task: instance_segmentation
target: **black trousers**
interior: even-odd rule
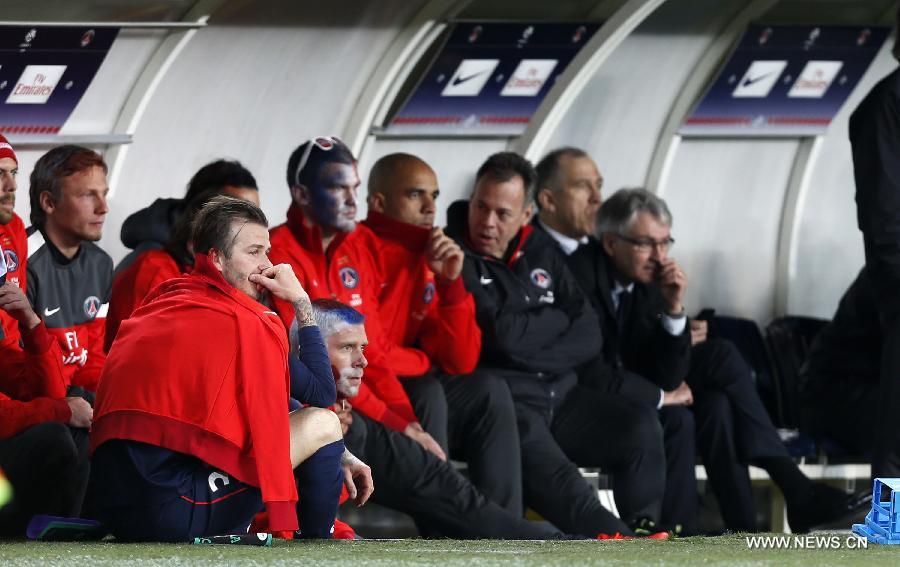
[[[344,439],[347,448],[371,467],[376,490],[371,498],[374,502],[406,513],[436,530],[445,537],[468,539],[480,538],[497,539],[559,539],[565,536],[547,524],[527,521],[490,501],[450,464],[425,451],[419,444],[406,436],[354,412],[353,421]]]
[[[696,532],[698,517],[698,498],[695,468],[697,451],[696,446],[696,428],[694,412],[684,406],[666,406],[659,409],[658,414],[664,437],[666,472],[666,485],[661,514],[661,522],[668,527],[681,526],[682,533],[691,534]]]
[[[42,514],[71,517],[79,516],[89,474],[89,462],[87,456],[87,432],[83,430],[73,430],[61,423],[48,422],[35,425],[12,437],[0,441],[0,465],[13,488],[13,500],[0,509],[0,536],[23,536],[28,522],[33,515]]]
[[[655,408],[631,403],[618,397],[575,385],[576,375],[565,375],[550,381],[534,375],[505,372],[504,377],[508,380],[516,408],[521,446],[525,503],[565,532],[592,538],[599,534],[631,533],[625,522],[643,517],[658,520],[665,487],[665,457],[660,426]],[[617,507],[624,522],[615,517],[601,505],[595,491],[580,474],[578,466],[599,467],[611,475]]]
[[[478,371],[463,376],[436,374],[403,380],[403,383],[424,429],[430,433],[450,457],[468,463],[469,480],[489,499],[517,516],[523,516],[521,468],[515,407],[505,381],[488,372]]]
[[[787,457],[788,453],[756,391],[750,369],[734,345],[726,340],[710,339],[692,348],[691,368],[687,381],[694,395],[693,409],[697,428],[697,444],[708,475],[709,483],[717,499],[726,527],[736,531],[753,531],[757,530],[751,485],[747,465],[760,458]]]

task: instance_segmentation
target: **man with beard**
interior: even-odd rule
[[[26,277],[27,239],[23,222],[14,212],[18,163],[14,150],[4,136],[0,135],[0,277],[0,329],[0,466],[15,490],[13,501],[0,509],[0,535],[21,537],[28,521],[35,514],[78,516],[81,507],[88,476],[87,451],[80,452],[67,425],[76,428],[82,438],[91,422],[92,410],[84,399],[74,397],[66,398],[66,384],[63,377],[62,355],[56,342],[32,308],[25,295]]]
[[[370,470],[345,450],[338,421],[327,409],[308,407],[288,414],[288,339],[276,315],[259,302],[267,292],[293,306],[300,333],[307,335],[315,325],[308,296],[287,265],[273,265],[268,259],[269,242],[266,217],[254,204],[218,195],[201,210],[192,233],[195,267],[191,275],[162,283],[122,327],[111,350],[97,396],[96,416],[90,437],[95,458],[92,474],[101,521],[121,540],[187,541],[195,537],[244,532],[264,503],[271,531],[297,531],[301,537],[330,539],[343,477],[350,493],[361,506],[372,492]],[[321,339],[317,348],[304,348],[299,354],[311,372],[324,381],[330,374]]]

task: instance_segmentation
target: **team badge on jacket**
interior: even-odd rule
[[[3,249],[3,254],[6,266],[8,272],[12,272],[16,271],[19,266],[19,260],[17,254],[12,250],[7,249]]]
[[[339,274],[342,283],[346,288],[351,289],[356,288],[359,282],[359,276],[356,270],[350,267],[347,267],[340,269]]]
[[[549,273],[545,270],[541,268],[537,268],[532,270],[530,274],[530,279],[534,284],[542,289],[547,289],[551,286],[552,282],[552,278]]]
[[[94,319],[98,314],[101,306],[101,302],[99,298],[95,296],[90,296],[84,300],[83,306],[85,314],[91,319]]]
[[[423,301],[426,305],[430,304],[433,300],[435,295],[436,290],[435,286],[433,282],[428,282],[425,287],[423,297]]]

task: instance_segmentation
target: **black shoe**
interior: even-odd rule
[[[629,525],[636,537],[643,538],[663,539],[660,534],[666,534],[671,537],[679,534],[681,530],[680,525],[673,529],[659,524],[648,518],[642,517],[630,523]]]
[[[790,527],[793,533],[807,533],[815,527],[836,522],[845,518],[848,528],[854,520],[858,521],[865,516],[871,506],[871,493],[867,492],[859,493],[848,493],[833,487],[818,483],[814,483],[811,495],[804,500],[802,504],[788,504],[787,514]]]

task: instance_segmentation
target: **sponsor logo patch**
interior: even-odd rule
[[[478,96],[499,63],[499,59],[464,59],[446,84],[440,96]]]
[[[732,96],[738,98],[765,98],[771,91],[787,65],[787,61],[783,60],[764,60],[760,61],[753,61],[733,91]]]

